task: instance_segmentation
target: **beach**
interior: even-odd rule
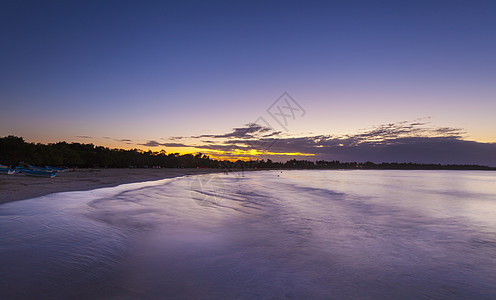
[[[218,172],[225,171],[221,169],[190,169],[164,168],[158,169],[146,168],[135,169],[69,169],[60,173],[55,178],[43,178],[26,176],[22,174],[0,176],[0,204],[13,201],[33,198],[59,192],[76,191],[81,191],[113,186],[128,183],[157,180],[182,176]]]

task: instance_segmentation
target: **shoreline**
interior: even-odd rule
[[[32,177],[18,174],[14,175],[0,175],[0,205],[5,203],[29,199],[47,195],[53,193],[75,191],[84,191],[107,187],[117,186],[123,184],[158,180],[188,175],[195,175],[224,172],[226,170],[220,169],[190,169],[163,168],[159,169],[70,169],[60,173],[55,178],[46,178]]]
[[[60,192],[83,191],[116,186],[123,184],[158,180],[178,177],[188,175],[196,175],[218,173],[223,173],[227,169],[216,169],[206,168],[202,169],[188,168],[176,168],[146,169],[138,168],[134,169],[120,168],[111,168],[107,169],[70,169],[59,173],[55,178],[46,178],[32,177],[20,174],[10,175],[0,175],[0,205],[6,203],[34,198]],[[314,170],[340,170],[345,171],[364,170],[362,169],[311,169]],[[308,170],[306,169],[259,169],[256,171],[281,170]],[[487,170],[443,170],[446,171],[489,171]],[[385,170],[383,169],[366,169],[369,170]],[[422,171],[436,171],[434,170],[419,170]],[[255,171],[253,170],[244,170],[247,171]],[[405,170],[408,171],[416,171],[414,170]]]

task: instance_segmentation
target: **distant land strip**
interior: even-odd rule
[[[314,161],[291,159],[284,162],[275,162],[270,159],[242,160],[216,160],[202,153],[192,154],[168,153],[164,151],[145,151],[138,149],[116,149],[90,144],[61,142],[47,144],[26,142],[23,138],[11,135],[0,138],[0,164],[15,167],[29,164],[39,166],[47,165],[66,168],[198,168],[251,169],[374,169],[399,170],[496,170],[496,167],[477,165],[443,164],[403,163],[343,162],[336,160],[331,161],[321,160]]]

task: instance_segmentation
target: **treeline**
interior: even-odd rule
[[[238,169],[395,169],[418,170],[496,170],[487,166],[471,165],[449,165],[405,163],[386,163],[376,164],[372,162],[346,162],[321,160],[317,161],[300,160],[292,159],[285,162],[275,162],[269,159],[265,160],[235,161],[237,162],[215,160],[204,154],[186,154],[146,151],[135,149],[128,150],[120,149],[112,149],[91,144],[71,143],[62,142],[46,144],[25,142],[22,137],[9,136],[0,138],[0,164],[5,164],[13,167],[23,164],[42,166],[46,165],[69,168],[121,168],[134,167],[138,168],[149,167],[176,168],[215,168]]]
[[[14,136],[0,137],[0,163],[15,167],[22,163],[41,166],[47,165],[60,167],[99,168],[150,167],[155,166],[175,168],[215,168],[219,167],[219,162],[201,154],[194,155],[190,154],[167,153],[164,151],[157,152],[147,151],[143,151],[136,149],[127,150],[121,149],[112,149],[91,144],[71,143],[62,142],[46,144],[25,142],[23,138]]]
[[[231,162],[227,164],[228,168],[239,169],[248,169],[252,168],[269,169],[370,169],[399,170],[496,170],[496,168],[492,168],[487,166],[473,165],[452,165],[430,164],[406,163],[384,163],[377,164],[369,161],[364,163],[360,162],[341,162],[337,160],[329,161],[322,160],[314,162],[313,161],[292,159],[285,162],[274,162],[269,159],[267,160],[248,161],[248,162],[243,161]]]

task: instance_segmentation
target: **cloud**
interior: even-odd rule
[[[102,138],[105,138],[103,139],[111,140],[119,142],[122,142],[128,144],[134,144],[133,140],[129,139],[119,139],[106,136]]]
[[[274,134],[272,128],[260,125],[256,123],[249,123],[244,126],[246,127],[233,128],[232,132],[224,134],[216,135],[205,135],[195,136],[192,138],[206,138],[204,137],[213,138],[231,138],[246,139],[253,138],[261,134],[270,132],[270,134]]]
[[[92,136],[80,135],[75,137],[85,139],[89,139],[94,138]]]
[[[183,144],[184,143],[163,143],[160,145],[167,147],[195,147],[195,146]]]
[[[496,166],[496,143],[486,143],[464,140],[465,131],[459,128],[431,126],[429,122],[415,120],[412,122],[404,121],[386,124],[363,130],[355,134],[347,135],[312,135],[300,137],[282,136],[278,133],[258,125],[249,124],[244,128],[235,128],[227,134],[207,135],[211,139],[196,147],[211,150],[229,151],[254,149],[260,151],[268,150],[276,158],[278,153],[297,153],[312,154],[311,160],[323,159],[328,160],[355,161],[395,162],[441,163],[446,164],[478,164]],[[267,145],[270,145],[270,149],[266,149]]]
[[[275,131],[270,133],[269,133],[262,136],[264,138],[266,138],[276,136],[281,135],[282,132],[280,131]]]
[[[428,123],[420,122],[410,123],[406,121],[392,123],[378,126],[353,135],[348,135],[343,137],[344,140],[348,139],[357,143],[361,143],[369,141],[383,142],[386,143],[391,140],[407,137],[444,137],[461,138],[465,133],[462,129],[446,127],[427,127]]]
[[[154,140],[150,140],[145,143],[139,144],[137,145],[140,145],[148,147],[156,147],[160,146],[169,147],[195,147],[195,146],[183,144],[181,143],[161,143]]]
[[[314,151],[317,156],[323,159],[333,159],[349,161],[397,162],[437,163],[448,164],[478,164],[496,166],[496,143],[482,143],[463,140],[451,137],[410,137],[391,140],[387,143],[382,143],[368,142],[357,145],[349,146],[332,146],[317,148]]]
[[[290,152],[296,152],[291,150],[296,150],[301,153],[303,149],[305,153],[314,153],[319,151],[319,148],[340,147],[346,146],[349,147],[368,144],[371,145],[384,145],[397,143],[400,139],[416,137],[430,137],[428,138],[440,137],[460,139],[464,133],[462,129],[443,127],[433,127],[423,126],[428,123],[410,123],[403,121],[404,122],[393,123],[377,126],[373,128],[364,130],[356,134],[339,136],[329,135],[316,135],[300,137],[292,137],[290,136],[282,137],[279,132],[273,132],[262,135],[258,138],[254,137],[249,138],[245,135],[243,139],[228,139],[219,144],[229,144],[244,148],[248,146],[253,147],[266,143],[273,142],[277,142],[277,147]],[[213,141],[209,141],[211,146],[215,144]],[[226,135],[217,135],[221,137]]]
[[[189,138],[197,141],[193,144],[170,142],[159,142],[153,139],[139,145],[150,147],[187,147],[200,149],[214,156],[220,151],[222,156],[241,157],[240,151],[247,153],[253,149],[260,153],[266,153],[264,157],[273,159],[288,160],[287,153],[301,153],[295,157],[301,159],[324,160],[388,162],[404,162],[458,164],[475,164],[496,166],[496,143],[481,143],[464,139],[465,131],[459,128],[433,126],[425,118],[412,121],[404,121],[380,125],[370,128],[361,130],[357,133],[345,135],[322,134],[318,135],[292,136],[252,122],[243,127],[233,128],[229,133],[202,135]],[[243,154],[247,157],[259,158],[253,155]],[[184,137],[175,137],[171,140],[178,140]]]
[[[138,145],[140,145],[150,147],[155,147],[163,145],[161,143],[154,140],[150,140],[145,143],[141,144]]]

